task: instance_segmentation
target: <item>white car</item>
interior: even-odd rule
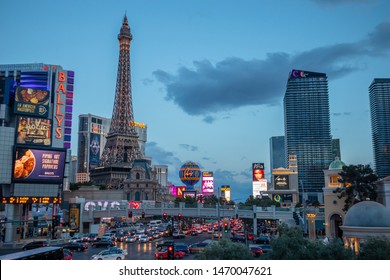
[[[125,240],[126,243],[132,243],[137,241],[137,237],[135,236],[127,236]]]
[[[125,259],[125,255],[121,249],[112,249],[110,250],[104,250],[96,254],[91,257],[91,260],[123,260]]]
[[[138,240],[140,244],[141,243],[146,243],[150,240],[149,239],[147,235],[141,235]]]

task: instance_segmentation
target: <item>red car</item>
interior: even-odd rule
[[[72,260],[72,255],[73,255],[71,251],[72,250],[67,249],[63,249],[64,256],[64,260]]]
[[[252,245],[251,244],[249,248],[250,252],[254,255],[252,256],[258,257],[264,253],[260,246]]]
[[[162,249],[162,250],[155,253],[155,259],[168,259],[168,252],[166,248],[164,249]],[[184,252],[179,251],[175,251],[174,254],[174,258],[176,259],[183,258],[185,254]]]

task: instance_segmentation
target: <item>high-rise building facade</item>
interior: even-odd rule
[[[285,137],[283,136],[274,136],[269,139],[270,148],[270,169],[272,170],[281,167],[285,168],[286,167],[286,163],[285,142]]]
[[[63,191],[69,189],[69,175],[71,171],[71,143],[74,75],[73,71],[65,70],[59,65],[52,65],[40,63],[22,64],[0,65],[0,178],[1,202],[6,205],[7,220],[17,220],[19,224],[7,223],[5,241],[15,240],[17,235],[16,227],[23,227],[23,237],[34,232],[34,228],[28,225],[28,209],[31,209],[32,204],[41,203],[52,206],[58,206],[61,202],[63,195]],[[52,207],[54,216],[56,207]]]
[[[390,78],[384,78],[382,79],[374,79],[369,88],[369,95],[371,119],[371,123],[373,147],[375,171],[379,178],[390,176]]]
[[[332,139],[332,159],[335,160],[336,160],[336,158],[340,159],[341,157],[341,156],[340,139]]]
[[[323,170],[327,169],[332,159],[332,145],[330,129],[329,97],[328,94],[328,83],[326,74],[299,70],[292,70],[288,79],[286,92],[284,98],[285,139],[286,153],[286,158],[290,155],[296,155],[297,157],[299,171],[298,178],[300,186],[301,196],[306,200],[323,202],[322,188],[324,187],[324,181]]]

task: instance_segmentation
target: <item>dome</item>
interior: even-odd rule
[[[390,227],[390,210],[383,205],[379,203],[372,201],[364,201],[356,204],[351,207],[347,212],[345,216],[343,226],[360,227]]]
[[[347,165],[337,157],[336,157],[334,161],[330,163],[329,168],[329,170],[336,169],[342,169],[344,165],[345,166]]]

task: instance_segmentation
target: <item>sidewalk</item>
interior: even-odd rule
[[[0,249],[18,249],[22,248],[25,244],[35,241],[40,241],[44,240],[48,241],[49,245],[51,245],[55,246],[61,244],[66,243],[70,240],[66,239],[49,239],[46,237],[36,237],[34,238],[30,238],[22,239],[19,241],[4,242],[0,242]]]

